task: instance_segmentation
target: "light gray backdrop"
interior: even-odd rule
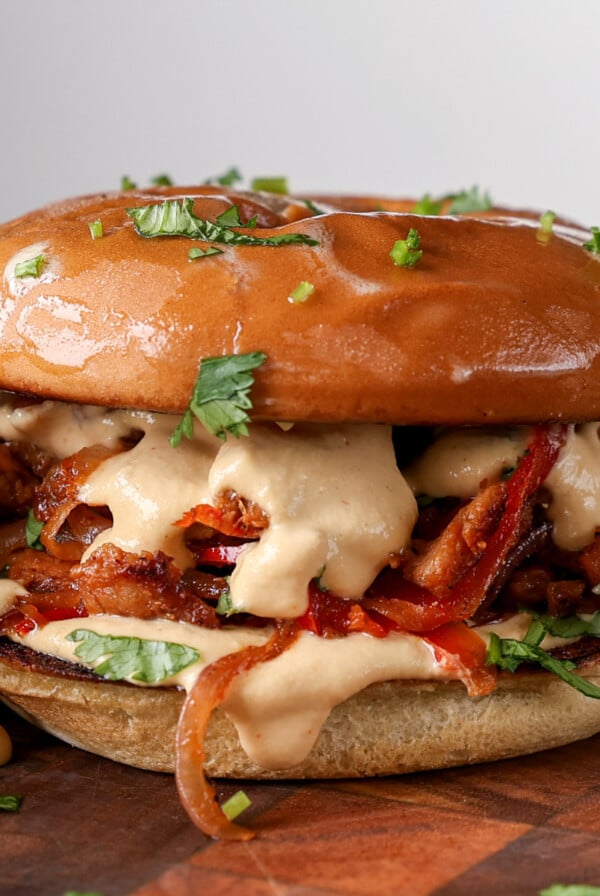
[[[142,183],[164,170],[179,182],[196,182],[236,164],[247,176],[285,173],[296,190],[357,191],[417,196],[478,185],[503,204],[555,209],[589,224],[600,223],[600,0],[368,0],[51,0],[0,0],[0,122],[0,220],[9,218],[58,197],[116,187],[125,173]]]

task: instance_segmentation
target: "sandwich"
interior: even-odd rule
[[[553,747],[600,732],[600,438],[600,234],[566,222],[497,210],[406,209],[398,201],[368,212],[365,200],[285,196],[207,185],[186,189],[169,186],[94,195],[50,206],[0,227],[0,399],[0,697],[16,711],[71,744],[126,764],[174,773],[183,803],[195,824],[210,837],[247,838],[253,833],[231,821],[218,805],[209,778],[315,778],[387,775],[498,759]]]

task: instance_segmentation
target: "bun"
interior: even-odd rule
[[[497,689],[489,697],[471,698],[461,684],[401,681],[372,685],[334,708],[309,756],[299,765],[287,770],[269,771],[254,764],[241,749],[233,726],[221,709],[213,713],[205,741],[207,774],[217,777],[265,779],[356,777],[396,774],[490,761],[550,749],[600,732],[600,701],[588,698],[542,670],[500,676]],[[155,771],[174,772],[176,727],[184,696],[176,689],[141,688],[121,683],[109,683],[71,665],[69,677],[57,668],[44,669],[44,658],[16,645],[3,644],[0,662],[3,698],[11,707],[42,728],[76,746],[117,761]],[[585,676],[600,684],[600,664],[592,662],[585,667]],[[54,660],[58,667],[69,665]]]
[[[73,401],[180,413],[187,405],[202,357],[260,350],[268,355],[253,389],[254,417],[274,420],[365,421],[425,424],[597,419],[600,415],[600,263],[582,247],[586,232],[557,224],[549,241],[539,242],[536,222],[522,218],[422,217],[397,213],[355,214],[341,211],[313,217],[300,201],[226,193],[215,188],[164,189],[92,196],[52,206],[0,227],[1,319],[0,388]],[[240,206],[242,219],[258,214],[257,236],[304,232],[320,245],[243,246],[190,263],[187,238],[144,239],[136,234],[126,208],[187,196],[196,198],[195,214],[212,219],[234,203]],[[423,257],[415,269],[398,268],[390,259],[390,249],[414,227],[420,232]],[[11,278],[16,255],[44,252],[48,261],[39,278]],[[310,300],[298,306],[287,299],[301,280],[315,285]],[[87,225],[100,218],[105,236],[93,240]]]

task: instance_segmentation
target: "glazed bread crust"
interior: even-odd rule
[[[302,202],[205,188],[168,188],[85,197],[47,208],[0,227],[1,315],[0,322],[0,388],[78,402],[180,413],[187,406],[201,358],[263,350],[268,359],[256,373],[252,417],[277,420],[368,421],[407,424],[465,424],[597,419],[600,415],[600,262],[581,246],[590,235],[573,227],[556,225],[550,238],[540,241],[538,223],[524,217],[425,217],[393,212],[359,214],[343,211],[314,216]],[[319,245],[221,246],[223,253],[189,262],[187,249],[198,244],[185,237],[143,238],[136,233],[126,208],[191,196],[196,216],[212,219],[237,204],[243,221],[256,214],[259,226],[246,233],[262,237],[302,232]],[[395,265],[388,253],[413,227],[420,232],[423,257],[413,270]],[[46,261],[38,277],[14,278],[14,262],[43,253]],[[304,280],[315,286],[309,301],[295,305],[288,296]],[[89,223],[101,220],[104,236],[92,240]]]

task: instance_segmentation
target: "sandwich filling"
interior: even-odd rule
[[[406,679],[461,680],[473,697],[493,692],[504,644],[526,644],[532,622],[542,626],[532,650],[558,664],[589,655],[600,589],[600,447],[598,424],[428,431],[374,424],[252,424],[246,438],[221,440],[199,428],[175,450],[168,441],[179,420],[173,416],[45,401],[31,404],[6,394],[0,409],[0,513],[0,549],[4,578],[0,592],[0,633],[16,642],[135,684],[182,687],[190,694],[182,718],[183,729],[219,702],[236,725],[244,751],[264,768],[291,768],[308,754],[331,708],[374,682]],[[580,620],[580,625],[555,626],[547,620]],[[193,738],[181,737],[180,752]]]

